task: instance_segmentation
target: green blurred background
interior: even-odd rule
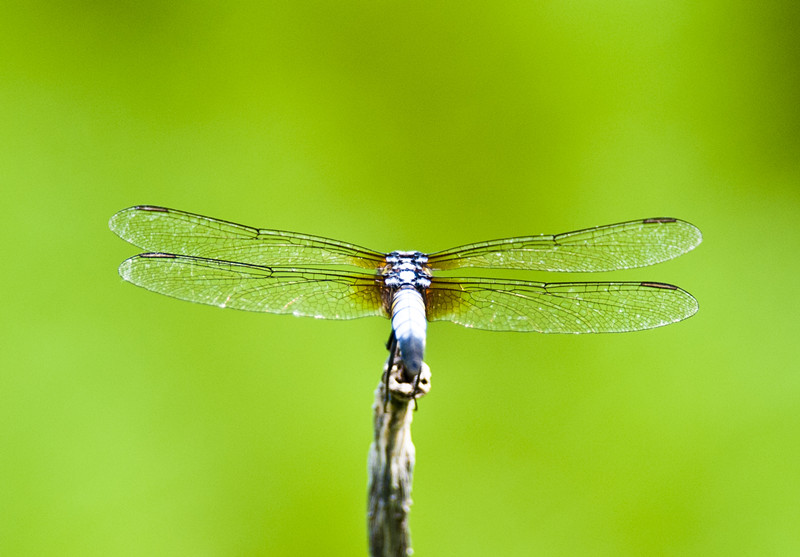
[[[390,323],[380,319],[334,322],[218,310],[161,297],[123,283],[115,267],[137,251],[106,229],[109,216],[130,204],[160,204],[242,223],[328,236],[378,249],[434,250],[497,237],[556,232],[643,217],[675,216],[700,226],[706,239],[696,252],[660,266],[596,278],[674,282],[700,299],[700,314],[676,326],[627,335],[561,336],[480,332],[437,322],[429,328],[427,360],[433,371],[433,390],[415,415],[414,434],[418,455],[410,528],[418,555],[800,555],[800,405],[798,259],[800,205],[799,10],[796,2],[370,2],[8,2],[0,11],[0,183],[3,193],[2,348],[0,352],[0,555],[365,555],[365,473],[373,392],[379,378]],[[519,273],[518,278],[565,280],[565,276]]]

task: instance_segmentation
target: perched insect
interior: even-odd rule
[[[408,378],[419,375],[425,350],[427,321],[447,320],[469,327],[498,331],[532,331],[546,333],[594,333],[635,331],[667,325],[690,317],[699,309],[695,298],[677,286],[656,282],[575,282],[545,283],[504,279],[439,277],[435,272],[470,267],[497,269],[572,272],[610,271],[651,265],[680,256],[696,247],[703,240],[700,231],[690,223],[672,218],[650,218],[553,235],[528,236],[470,244],[430,254],[414,251],[395,251],[385,254],[348,243],[311,235],[251,227],[157,206],[135,206],[114,214],[108,226],[123,239],[148,251],[125,260],[118,270],[124,279],[151,291],[194,302],[243,310],[340,320],[379,315],[391,318],[390,357],[398,350]],[[359,267],[372,273],[331,270],[331,266]]]

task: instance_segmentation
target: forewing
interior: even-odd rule
[[[584,272],[607,271],[645,266],[665,261],[679,256],[695,248],[703,240],[700,231],[690,223],[672,218],[653,218],[597,227],[555,235],[545,235],[513,238],[470,244],[429,255],[429,266],[435,270],[446,270],[467,267],[570,272]]]
[[[151,291],[193,302],[250,311],[274,313],[330,319],[350,319],[368,316],[385,315],[381,293],[382,279],[378,276],[322,270],[270,267],[161,253],[146,253],[129,258],[120,265],[119,273],[125,280]]]
[[[634,331],[658,327],[682,320],[696,313],[698,306],[696,301],[690,294],[675,286],[649,282],[608,282],[546,283],[472,278],[466,279],[434,279],[426,294],[429,321],[446,320],[466,326],[485,330],[555,333],[597,333]]]
[[[350,265],[374,270],[384,264],[383,254],[351,244],[316,236],[268,229],[259,229],[212,218],[167,208],[151,206],[134,206],[116,213],[109,221],[109,228],[123,239],[145,250],[261,265]]]

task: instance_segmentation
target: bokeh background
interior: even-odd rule
[[[117,264],[138,251],[107,230],[112,213],[133,204],[159,204],[253,225],[324,235],[378,249],[438,250],[464,243],[507,236],[558,232],[642,217],[675,216],[700,226],[706,240],[694,253],[656,267],[591,278],[672,281],[700,300],[700,314],[675,326],[635,334],[582,336],[488,333],[436,322],[429,329],[427,360],[433,371],[433,392],[421,403],[413,429],[418,455],[411,528],[418,555],[800,555],[800,399],[798,266],[800,155],[798,12],[797,2],[312,2],[292,2],[7,2],[0,11],[0,182],[3,191],[0,361],[0,555],[365,555],[366,464],[373,391],[379,379],[390,323],[381,319],[334,322],[228,311],[171,300],[127,285],[116,275]],[[565,276],[519,273],[519,279],[564,280]]]

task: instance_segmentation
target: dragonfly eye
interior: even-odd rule
[[[385,256],[385,260],[387,265],[395,265],[399,263],[401,257],[400,252],[395,251],[389,253]]]
[[[412,263],[416,263],[423,264],[428,262],[428,255],[419,251],[393,251],[386,255],[385,258],[388,263],[396,263],[400,261],[406,261]]]

